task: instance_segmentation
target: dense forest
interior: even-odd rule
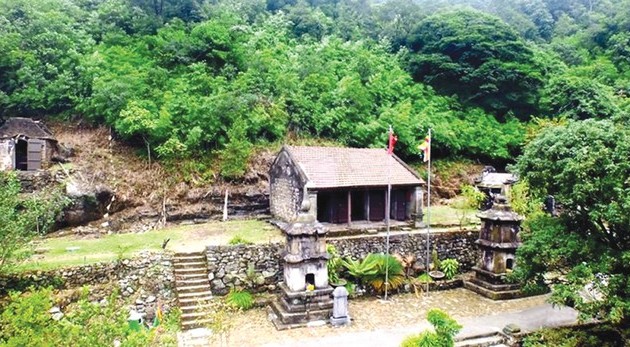
[[[384,146],[390,123],[400,139],[397,154],[410,159],[419,153],[417,146],[430,126],[434,132],[433,151],[437,157],[458,156],[490,162],[507,162],[522,152],[523,145],[544,126],[575,120],[627,117],[630,109],[630,0],[397,0],[385,1],[349,0],[0,0],[0,117],[21,116],[77,120],[110,126],[119,137],[166,161],[177,158],[198,158],[210,154],[222,160],[224,177],[239,177],[254,147],[290,139],[327,139],[346,146]]]

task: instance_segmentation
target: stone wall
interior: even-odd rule
[[[282,271],[280,265],[280,254],[285,246],[280,243],[269,243],[271,244],[224,246],[207,246],[208,275],[213,293],[221,295],[226,294],[232,286],[246,288],[255,292],[270,291],[275,291],[277,283],[282,281]]]
[[[207,246],[208,271],[212,292],[219,295],[226,294],[232,286],[246,288],[254,292],[274,291],[278,282],[282,281],[283,277],[280,255],[284,248],[284,243],[271,243],[273,244],[228,246]],[[436,233],[431,235],[431,247],[436,246],[440,260],[453,257],[459,261],[461,271],[468,271],[476,264],[479,257],[479,252],[474,242],[478,236],[476,232],[460,231]],[[339,238],[329,238],[326,242],[335,246],[342,257],[364,258],[368,253],[385,252],[385,237],[380,235],[364,235],[359,237]],[[424,264],[426,249],[426,234],[404,234],[390,236],[390,253],[415,254],[419,261]]]
[[[174,295],[173,291],[174,281],[171,255],[166,253],[152,253],[146,252],[135,258],[106,263],[102,263],[45,271],[34,271],[0,277],[0,297],[6,295],[8,290],[25,290],[32,286],[36,288],[51,286],[57,289],[68,289],[79,288],[86,285],[92,286],[90,296],[95,299],[107,297],[115,288],[119,288],[122,296],[137,299],[156,298],[169,307],[174,301]]]
[[[430,234],[430,249],[437,248],[439,258],[442,260],[448,258],[456,258],[460,264],[460,268],[464,271],[470,270],[472,266],[476,265],[480,255],[476,244],[474,243],[478,236],[477,232],[460,231],[456,232],[443,232]],[[386,244],[385,236],[379,235],[367,235],[365,236],[348,238],[332,239],[328,240],[328,243],[334,245],[342,257],[350,256],[356,259],[364,258],[369,253],[374,253],[385,252]],[[398,253],[402,255],[414,254],[422,265],[425,263],[426,253],[426,234],[412,233],[390,235],[390,254]]]

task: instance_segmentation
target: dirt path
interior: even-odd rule
[[[350,314],[353,320],[351,325],[343,328],[334,328],[330,326],[314,327],[283,331],[277,331],[268,320],[265,309],[257,309],[237,314],[233,319],[233,327],[227,344],[216,339],[209,342],[208,346],[299,346],[301,341],[320,338],[324,336],[333,337],[338,335],[361,334],[373,332],[396,330],[402,335],[419,332],[426,326],[426,314],[429,309],[439,308],[450,314],[454,319],[462,319],[466,317],[486,316],[501,313],[518,311],[539,306],[544,304],[548,296],[541,296],[505,301],[492,301],[464,289],[453,290],[431,293],[427,296],[421,295],[406,294],[393,296],[387,303],[374,298],[350,300]]]

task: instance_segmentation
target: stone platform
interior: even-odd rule
[[[308,322],[323,321],[327,322],[330,318],[332,312],[333,302],[330,296],[333,291],[332,287],[321,289],[317,289],[309,291],[291,292],[284,283],[280,283],[281,294],[279,298],[273,301],[270,306],[269,313],[269,318],[278,330],[283,330],[307,326]]]
[[[469,279],[464,281],[464,287],[485,297],[495,300],[504,300],[520,298],[528,296],[520,290],[520,284],[506,283],[504,279],[506,274],[496,274],[477,267],[471,269],[475,272],[475,276]]]

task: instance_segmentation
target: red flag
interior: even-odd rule
[[[393,133],[393,130],[390,125],[389,136],[389,140],[388,151],[387,151],[389,155],[393,154],[395,143],[396,145],[397,140],[397,136]]]

